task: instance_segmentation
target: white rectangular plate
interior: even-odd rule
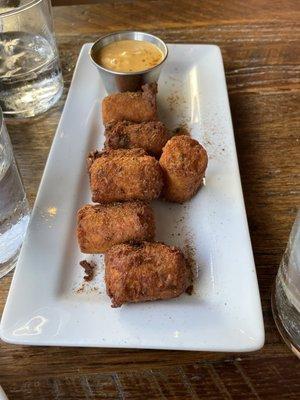
[[[85,162],[89,151],[103,146],[103,128],[100,116],[100,103],[106,92],[96,70],[88,59],[89,43],[82,48],[66,103],[49,156],[32,215],[31,220],[12,283],[1,324],[1,336],[4,341],[21,344],[199,350],[224,351],[249,351],[258,349],[264,344],[264,331],[258,287],[241,186],[221,53],[218,47],[209,45],[169,45],[169,56],[159,81],[159,108],[162,119],[171,130],[179,125],[188,124],[193,136],[207,148],[209,160],[205,187],[189,202],[183,205],[176,205],[160,201],[153,203],[157,225],[157,240],[181,247],[188,257],[193,259],[195,270],[194,292],[192,296],[184,295],[174,300],[125,305],[117,309],[110,308],[110,300],[105,292],[102,256],[87,256],[80,253],[76,238],[76,212],[80,206],[91,201]],[[83,283],[83,272],[78,263],[84,259],[95,260],[98,266],[96,279],[90,283]]]

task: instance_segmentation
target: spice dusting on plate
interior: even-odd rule
[[[99,287],[97,286],[90,286],[90,284],[85,282],[83,282],[79,287],[75,288],[74,289],[75,293],[79,294],[83,294],[87,295],[95,293],[99,294],[101,293]]]
[[[80,262],[81,268],[82,266],[85,272],[84,280],[88,282],[93,280],[95,273],[95,269],[96,265],[93,261],[89,262],[85,260],[84,260]]]
[[[197,279],[198,275],[196,257],[196,250],[194,246],[193,241],[191,238],[187,238],[189,239],[186,239],[184,244],[183,251],[188,264],[192,271],[193,281]],[[193,291],[193,285],[191,285],[186,291],[187,294],[192,295]]]
[[[171,93],[167,98],[167,102],[169,106],[170,111],[174,111],[178,108],[181,103],[182,99],[181,99],[180,95],[174,92],[175,93]]]
[[[190,134],[191,134],[187,124],[183,124],[179,126],[173,130],[173,135],[176,136],[185,135],[190,136]]]
[[[188,295],[192,295],[193,293],[193,285],[190,285],[186,290],[186,292]]]

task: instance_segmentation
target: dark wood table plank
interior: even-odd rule
[[[25,121],[7,123],[31,205],[34,201],[52,140],[59,120],[76,61],[82,44],[96,39],[100,34],[120,29],[142,29],[157,34],[167,41],[175,43],[213,43],[220,46],[223,54],[242,181],[262,301],[266,334],[266,345],[258,352],[241,354],[107,349],[84,349],[17,346],[0,343],[0,383],[13,399],[142,399],[146,398],[157,399],[298,399],[300,395],[300,369],[298,361],[283,343],[274,325],[270,305],[270,291],[299,202],[300,172],[299,153],[300,51],[300,5],[299,1],[235,0],[229,2],[217,1],[137,1],[105,0],[98,4],[55,8],[54,13],[57,36],[65,81],[64,94],[58,105],[41,117]],[[0,310],[3,309],[11,280],[11,274],[0,281]]]
[[[293,356],[286,356],[281,358],[279,363],[277,358],[246,360],[239,358],[232,362],[212,362],[175,365],[158,369],[141,369],[137,371],[128,370],[124,372],[79,374],[71,376],[64,376],[36,379],[24,379],[7,383],[4,387],[11,399],[35,400],[54,399],[122,399],[139,400],[143,399],[210,400],[228,399],[237,400],[253,400],[257,399],[270,400],[279,400],[283,399],[298,400],[300,387],[300,371]]]

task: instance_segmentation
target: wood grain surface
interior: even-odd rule
[[[138,399],[273,399],[300,399],[300,364],[282,341],[274,325],[270,304],[270,292],[299,202],[300,166],[300,113],[300,1],[287,0],[175,1],[104,0],[96,4],[53,8],[55,25],[65,81],[64,94],[58,105],[42,116],[31,120],[7,122],[9,131],[31,205],[34,201],[52,140],[59,120],[78,54],[83,43],[92,41],[102,33],[123,29],[137,29],[146,30],[158,35],[168,42],[213,43],[220,46],[223,54],[243,187],[262,301],[266,334],[265,348],[257,352],[241,354],[80,348],[35,347],[0,344],[0,382],[10,399]],[[0,280],[0,312],[4,306],[12,276],[11,274]]]

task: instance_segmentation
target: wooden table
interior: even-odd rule
[[[242,180],[263,306],[266,335],[266,343],[263,349],[254,353],[242,354],[78,348],[54,348],[17,346],[0,343],[0,382],[11,399],[45,400],[50,399],[262,399],[300,399],[300,364],[282,341],[273,322],[270,304],[270,291],[299,202],[299,137],[300,119],[299,114],[300,90],[300,2],[296,0],[171,1],[103,0],[97,4],[54,8],[54,19],[65,81],[64,96],[57,106],[41,117],[32,120],[7,123],[31,205],[34,201],[49,150],[61,113],[79,51],[83,43],[92,41],[102,33],[123,29],[137,29],[149,31],[160,36],[168,42],[213,43],[221,47],[224,59]],[[12,273],[0,281],[0,310],[4,306],[11,280]]]

